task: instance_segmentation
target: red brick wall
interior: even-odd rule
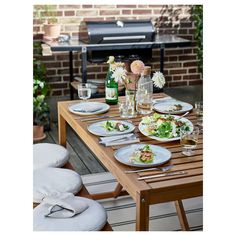
[[[123,5],[55,5],[57,13],[57,18],[62,27],[62,33],[69,34],[73,36],[83,35],[83,25],[84,21],[118,20],[133,19],[151,19],[157,28],[157,32],[161,33],[174,34],[192,41],[192,46],[185,48],[174,48],[165,50],[165,57],[164,72],[167,82],[167,86],[193,85],[202,83],[201,75],[197,72],[197,65],[196,48],[194,40],[194,24],[191,17],[191,6],[183,5]],[[57,96],[69,95],[68,79],[69,81],[69,72],[68,53],[63,53],[55,53],[51,56],[40,57],[47,67],[47,80],[52,89],[52,95]],[[98,65],[92,64],[88,64],[88,78],[93,78],[100,79],[105,78],[107,69],[106,64]],[[42,39],[43,29],[43,20],[37,17],[34,11],[33,32],[35,41]],[[152,67],[153,71],[159,70],[159,49],[153,50],[153,60]],[[80,76],[80,63],[79,54],[74,52],[74,72],[76,76]],[[42,17],[45,14],[44,10],[38,10]],[[41,9],[41,5],[37,5],[37,9]]]

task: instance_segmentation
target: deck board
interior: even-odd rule
[[[70,154],[70,159],[69,161],[75,170],[77,172],[82,175],[105,172],[106,170],[105,168],[88,149],[81,139],[79,138],[69,126],[67,126],[67,148]],[[58,128],[56,123],[52,123],[51,126],[51,130],[46,132],[47,137],[43,140],[40,142],[47,143],[58,143]]]

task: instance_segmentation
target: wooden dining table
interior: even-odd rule
[[[107,147],[99,143],[99,137],[92,134],[88,131],[87,126],[95,122],[108,119],[106,118],[100,118],[103,114],[88,116],[80,116],[69,111],[68,107],[82,101],[74,100],[72,101],[64,101],[58,102],[58,120],[59,142],[61,145],[66,146],[66,125],[68,124],[84,142],[88,148],[108,170],[116,179],[118,183],[114,191],[110,192],[100,193],[92,195],[93,199],[100,199],[113,197],[117,197],[123,195],[128,194],[132,197],[136,204],[136,231],[145,231],[149,230],[149,211],[150,205],[166,202],[174,201],[182,230],[189,230],[188,222],[186,217],[182,200],[184,199],[202,196],[203,192],[203,135],[201,131],[197,145],[192,156],[185,156],[182,152],[180,141],[162,142],[152,139],[140,133],[138,127],[143,115],[128,119],[135,125],[135,135],[140,138],[140,143],[156,145],[167,148],[171,153],[171,159],[161,166],[174,165],[168,172],[184,171],[187,173],[180,175],[166,176],[143,180],[137,180],[140,177],[163,173],[157,170],[128,174],[124,172],[127,170],[134,170],[138,168],[123,164],[117,161],[114,156],[114,152],[118,149],[128,145],[111,146]],[[111,105],[109,110],[104,114],[110,116],[119,115],[118,105]],[[191,111],[186,117],[195,125],[197,124],[197,118],[195,112]],[[153,94],[154,99],[163,98],[168,95],[162,93]],[[91,99],[88,101],[105,102],[103,97],[98,99]],[[83,119],[96,117],[98,120],[83,121]],[[128,120],[117,116],[112,120]],[[119,100],[123,100],[125,97],[119,97]]]

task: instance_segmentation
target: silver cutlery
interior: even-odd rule
[[[138,180],[143,180],[155,178],[164,177],[179,175],[183,175],[188,173],[185,171],[177,171],[175,172],[166,173],[154,175],[149,176],[139,177]]]
[[[165,172],[166,171],[171,169],[174,165],[168,165],[170,166],[158,167],[150,168],[135,170],[125,171],[123,172],[127,174],[132,173],[136,173],[150,171],[156,170]]]
[[[119,140],[125,139],[130,137],[134,137],[135,134],[133,133],[129,133],[131,134],[124,134],[115,136],[105,137],[100,138],[101,142],[100,140],[99,143],[104,143],[116,141],[121,141]]]
[[[77,112],[90,113],[96,112],[100,110],[102,110],[102,108],[98,108],[93,110],[79,109],[75,109],[77,108],[73,109],[73,111]]]
[[[180,116],[182,117],[187,116],[185,115],[189,114],[189,111],[188,111],[182,115]]]
[[[85,121],[91,121],[96,120],[109,118],[120,117],[120,115],[110,115],[112,116],[106,115],[102,115],[104,116],[100,116],[89,118],[79,120],[84,122]]]
[[[136,139],[137,138],[135,134],[134,134],[130,136],[117,139],[105,142],[104,141],[102,142],[98,142],[105,145],[111,145],[127,141]]]

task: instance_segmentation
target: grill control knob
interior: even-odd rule
[[[124,22],[119,20],[116,22],[117,26],[118,26],[123,28],[124,26]]]

